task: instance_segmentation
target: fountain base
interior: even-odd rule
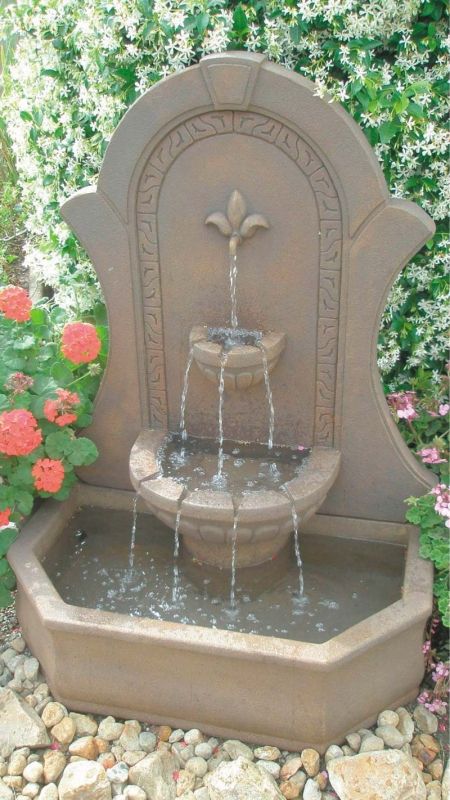
[[[388,542],[406,547],[402,597],[374,614],[361,596],[361,621],[321,644],[253,634],[140,617],[64,602],[41,563],[62,538],[72,516],[80,505],[128,511],[131,523],[133,493],[78,484],[67,502],[46,501],[24,528],[8,555],[18,579],[17,612],[25,639],[40,662],[54,698],[74,710],[106,714],[187,729],[196,726],[210,734],[275,745],[297,751],[309,745],[323,752],[330,743],[342,740],[350,732],[372,723],[383,708],[393,708],[416,696],[424,671],[422,647],[424,625],[431,611],[432,565],[418,557],[418,530],[406,525],[316,515],[305,528],[319,541],[321,536],[336,537],[349,548],[354,540]],[[180,674],[183,678],[183,689],[180,693]]]

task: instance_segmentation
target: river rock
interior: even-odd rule
[[[251,762],[254,758],[254,754],[251,748],[246,745],[238,740],[226,740],[223,745],[223,750],[229,755],[231,759],[236,759],[239,757],[245,758]]]
[[[283,796],[278,788],[274,779],[266,770],[257,766],[246,758],[240,756],[230,762],[224,762],[214,771],[205,778],[205,784],[208,789],[211,800],[250,800],[254,798],[260,800],[282,800]]]
[[[139,736],[141,733],[141,726],[139,722],[135,720],[130,720],[125,722],[123,730],[119,738],[119,744],[123,749],[125,751],[138,750],[140,749]]]
[[[195,746],[194,751],[195,755],[203,758],[207,761],[212,755],[213,751],[213,747],[207,742],[201,742]]]
[[[179,771],[177,779],[176,789],[176,793],[177,797],[181,797],[185,793],[193,790],[196,780],[194,773],[187,769]]]
[[[319,771],[320,763],[320,758],[319,753],[315,750],[311,748],[305,748],[301,753],[301,758],[303,765],[304,770],[305,770],[309,777],[315,777]]]
[[[175,800],[176,794],[176,786],[174,778],[174,774],[177,766],[174,756],[170,753],[166,751],[157,751],[147,756],[129,770],[129,781],[143,789],[147,794],[149,798],[156,797],[160,800]]]
[[[144,790],[137,786],[133,785],[129,785],[123,790],[124,797],[128,800],[147,800],[147,796]]]
[[[381,738],[385,744],[387,746],[394,749],[400,749],[405,742],[403,735],[401,734],[395,726],[388,724],[377,727],[375,732],[377,736]]]
[[[148,753],[152,752],[155,750],[157,743],[157,738],[155,734],[149,731],[144,731],[139,734],[139,749]]]
[[[301,769],[302,765],[302,761],[300,756],[296,756],[290,759],[281,767],[280,776],[282,780],[289,780],[297,771]]]
[[[382,750],[384,749],[384,743],[381,738],[370,733],[366,736],[363,737],[362,742],[360,748],[360,753],[364,753]]]
[[[305,785],[303,792],[303,800],[321,800],[321,791],[318,785],[312,778],[308,778]]]
[[[42,712],[42,720],[47,728],[51,728],[58,724],[67,714],[65,707],[61,704],[57,702],[50,701],[44,708]]]
[[[344,757],[344,753],[341,747],[337,745],[330,745],[327,749],[325,753],[324,760],[325,758],[325,764],[328,764],[328,762],[336,758],[340,758]]]
[[[108,741],[113,741],[118,740],[122,733],[124,728],[124,724],[117,722],[112,716],[108,716],[100,722],[98,730],[98,736]]]
[[[441,785],[438,781],[433,781],[428,783],[426,791],[427,791],[427,800],[441,800],[442,797],[443,800],[447,800],[447,798],[443,798],[442,792]]]
[[[185,768],[193,773],[197,777],[201,778],[207,773],[208,769],[207,763],[204,758],[199,756],[195,756],[186,761]]]
[[[107,777],[111,783],[119,784],[123,784],[127,783],[129,771],[127,765],[123,762],[119,762],[105,772]]]
[[[104,768],[99,763],[83,760],[69,764],[65,769],[59,784],[59,800],[111,800],[111,786],[106,776]]]
[[[184,737],[184,741],[188,744],[194,745],[198,744],[203,741],[203,736],[199,729],[191,729],[185,733]]]
[[[448,761],[443,777],[442,784],[442,796],[444,800],[450,797],[450,761]]]
[[[275,761],[280,758],[281,754],[280,750],[276,747],[272,746],[263,746],[261,747],[257,747],[254,752],[254,757],[258,759],[270,761]]]
[[[40,800],[58,800],[59,798],[57,784],[51,783],[42,788],[40,795]]]
[[[96,737],[98,729],[98,725],[96,721],[90,716],[73,712],[71,711],[70,716],[75,723],[76,729],[76,735],[80,737],[89,736]]]
[[[23,775],[24,779],[28,782],[35,783],[42,783],[43,779],[44,769],[42,764],[38,761],[34,761],[27,764],[23,771]]]
[[[392,726],[397,727],[399,723],[399,716],[397,712],[390,710],[384,710],[379,714],[377,722],[378,727],[381,727],[389,725]]]
[[[0,688],[0,750],[3,756],[9,755],[15,748],[23,746],[40,747],[50,744],[50,740],[43,722],[33,708],[18,697],[9,688]]]
[[[367,800],[372,797],[378,800],[425,800],[426,796],[425,786],[412,760],[396,749],[379,752],[369,752],[342,759],[337,759],[330,762],[328,766],[329,781],[341,800]]]
[[[69,745],[69,753],[73,756],[77,756],[87,760],[95,760],[98,755],[97,745],[93,736],[84,736],[77,739]]]
[[[14,794],[13,790],[4,783],[2,779],[0,779],[0,800],[14,800]]]
[[[65,768],[66,764],[66,757],[62,752],[55,750],[56,751],[51,750],[44,752],[44,782],[49,784],[55,782],[59,777]]]
[[[277,780],[279,777],[281,768],[279,764],[274,761],[266,760],[261,760],[256,761],[256,765],[264,769]]]
[[[438,721],[437,717],[421,704],[416,706],[413,715],[417,726],[422,733],[433,734],[438,730]]]
[[[76,728],[75,723],[69,716],[65,716],[58,724],[51,728],[51,734],[60,744],[67,745],[71,743],[75,735]]]
[[[414,722],[411,716],[408,711],[404,707],[399,707],[396,712],[399,718],[399,722],[397,727],[400,732],[405,738],[405,742],[411,742],[414,735]]]

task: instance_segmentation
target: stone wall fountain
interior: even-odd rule
[[[64,504],[45,502],[10,551],[18,582],[18,611],[25,635],[43,665],[54,696],[72,707],[188,727],[296,748],[309,744],[323,750],[328,743],[370,722],[380,709],[414,696],[423,672],[421,641],[432,598],[432,568],[418,557],[417,530],[403,524],[405,497],[425,491],[431,479],[406,448],[390,418],[376,368],[377,332],[387,292],[399,270],[432,234],[434,224],[416,205],[390,198],[381,171],[361,131],[341,108],[316,97],[314,84],[255,55],[242,52],[206,57],[199,64],[158,84],[141,97],[126,114],[110,142],[96,187],[83,190],[66,202],[61,211],[90,254],[102,284],[108,308],[111,340],[109,360],[89,433],[98,443],[101,458],[82,474],[72,497]],[[113,686],[124,687],[119,702]]]

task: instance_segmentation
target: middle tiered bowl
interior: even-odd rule
[[[206,378],[218,386],[221,372],[223,366],[224,387],[227,391],[234,390],[247,389],[261,382],[264,378],[265,362],[268,375],[274,369],[285,347],[286,335],[280,332],[266,332],[227,328],[213,328],[206,325],[197,325],[192,328],[189,339],[195,362]]]

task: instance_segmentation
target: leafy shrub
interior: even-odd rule
[[[450,551],[449,531],[444,522],[444,518],[449,522],[450,506],[450,494],[448,488],[443,484],[426,495],[418,498],[412,498],[408,500],[409,508],[406,515],[408,521],[420,528],[420,555],[432,561],[435,568],[434,591],[439,611],[442,616],[442,620],[445,626],[450,628],[450,598],[449,575]],[[448,515],[443,515],[444,508],[448,511]]]
[[[450,593],[449,580],[450,546],[449,536],[450,520],[450,493],[448,485],[448,423],[450,406],[448,401],[449,391],[449,374],[442,375],[439,383],[434,382],[425,370],[419,370],[415,379],[415,385],[420,393],[414,390],[392,393],[387,397],[394,418],[401,430],[402,434],[409,446],[420,460],[438,476],[440,481],[428,494],[418,498],[411,497],[407,501],[409,508],[406,514],[407,520],[420,528],[420,554],[433,562],[435,569],[434,591],[438,608],[445,626],[450,627]]]
[[[14,585],[14,577],[4,557],[17,532],[15,524],[31,512],[36,498],[47,496],[64,501],[76,479],[74,469],[93,462],[97,456],[96,446],[87,438],[76,436],[75,430],[86,426],[91,422],[92,401],[96,393],[105,358],[106,342],[106,329],[103,324],[95,327],[89,322],[69,323],[61,309],[41,303],[33,308],[26,292],[17,286],[0,289],[0,351],[2,355],[0,366],[0,607],[10,603],[9,589]]]
[[[5,40],[15,37],[15,61],[5,73],[4,119],[13,142],[27,219],[26,264],[56,291],[58,303],[65,308],[91,310],[100,292],[86,255],[60,218],[59,203],[75,190],[95,181],[108,141],[128,106],[158,79],[198,61],[203,55],[232,48],[258,51],[317,82],[317,94],[341,102],[363,128],[380,161],[392,193],[418,202],[437,221],[438,233],[404,271],[391,294],[383,322],[379,358],[380,369],[391,392],[413,377],[418,366],[424,365],[437,378],[441,372],[448,319],[444,270],[448,237],[445,219],[448,207],[447,114],[446,6],[443,0],[383,0],[380,4],[353,0],[251,0],[239,3],[232,0],[60,0],[19,0],[6,9],[0,35]]]

